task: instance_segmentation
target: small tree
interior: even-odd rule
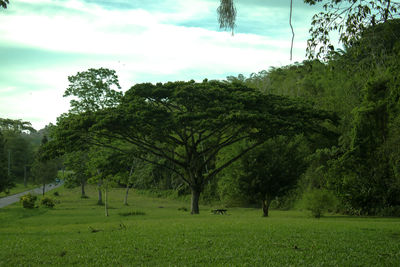
[[[47,183],[54,181],[57,176],[58,172],[58,166],[57,162],[53,159],[49,158],[48,151],[46,145],[48,141],[46,136],[44,136],[36,156],[36,158],[33,164],[32,169],[33,176],[35,177],[35,181],[40,183],[43,185],[43,189],[42,194],[45,195],[45,187]]]
[[[77,114],[77,119],[80,120],[80,115],[87,113],[95,112],[103,109],[116,106],[122,97],[122,93],[115,90],[121,88],[115,71],[105,68],[95,69],[91,68],[86,71],[79,72],[75,75],[68,77],[69,85],[64,93],[63,97],[72,97],[70,104],[71,108],[67,114],[62,114],[58,119],[59,121]],[[66,144],[64,140],[55,138],[51,143],[52,148],[59,156],[68,153],[73,153],[67,157],[67,163],[75,173],[75,177],[81,186],[82,197],[85,195],[84,187],[88,177],[88,173],[84,170],[90,168],[86,166],[90,160],[88,155],[92,144],[83,138],[80,142],[75,142]],[[98,204],[102,205],[102,180],[100,175],[96,182],[98,182]],[[99,171],[95,170],[94,176],[99,175]],[[52,135],[57,136],[57,127],[54,134]],[[74,130],[69,133],[74,136]],[[78,160],[74,155],[80,158]]]
[[[70,182],[75,185],[80,185],[81,187],[81,196],[82,198],[86,197],[85,188],[85,186],[89,177],[88,172],[88,152],[86,151],[75,151],[65,155],[65,159],[64,163],[68,170],[72,171],[74,173],[71,173],[68,177],[69,182]]]
[[[70,83],[64,94],[64,97],[69,97],[71,96],[77,98],[70,101],[71,108],[70,112],[75,113],[80,113],[90,111],[95,111],[103,109],[103,108],[116,106],[123,94],[114,89],[121,89],[117,76],[115,71],[104,68],[95,69],[91,68],[86,71],[80,72],[73,76],[69,76],[68,79]]]
[[[97,183],[99,190],[104,192],[104,198],[105,216],[109,216],[108,209],[108,193],[110,189],[116,185],[116,175],[119,171],[119,165],[114,163],[114,159],[119,155],[109,149],[101,148],[92,148],[89,153],[89,160],[88,164],[90,173],[92,174],[92,178],[88,179],[92,183]],[[101,200],[100,198],[98,203],[99,205]]]
[[[303,198],[305,206],[307,210],[311,211],[313,217],[318,218],[320,218],[326,211],[335,207],[336,203],[336,199],[334,195],[330,192],[325,189],[318,189],[316,188],[311,190],[304,193]]]
[[[269,213],[269,207],[272,200],[276,197],[282,196],[294,187],[301,174],[305,171],[307,165],[305,159],[307,152],[307,148],[302,144],[302,139],[298,137],[293,140],[282,136],[271,139],[245,156],[242,160],[243,173],[239,180],[240,188],[248,194],[253,196],[262,202],[263,217],[267,217]]]
[[[122,164],[121,169],[122,170],[117,173],[116,179],[119,180],[117,181],[126,185],[126,188],[124,200],[123,204],[128,206],[128,197],[129,191],[132,187],[134,183],[134,174],[135,170],[139,165],[140,164],[140,160],[134,157],[132,158],[127,158],[127,160],[120,159],[118,163]],[[129,167],[129,171],[128,171],[126,167]]]

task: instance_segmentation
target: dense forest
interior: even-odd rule
[[[358,41],[342,50],[331,53],[326,62],[311,60],[300,63],[253,74],[249,77],[228,77],[229,81],[239,81],[266,94],[273,94],[305,99],[312,102],[315,108],[334,112],[341,118],[337,130],[338,138],[323,142],[319,139],[308,142],[309,153],[307,169],[301,174],[297,187],[298,193],[316,190],[326,190],[334,195],[341,203],[336,207],[343,212],[357,214],[399,214],[400,195],[399,156],[400,149],[399,128],[399,48],[400,20],[393,20],[372,27],[366,30]],[[243,161],[232,171],[239,174],[236,179],[241,179],[247,161]],[[233,176],[228,174],[226,179],[232,182]]]
[[[107,202],[107,191],[116,186],[126,186],[126,204],[130,188],[150,190],[165,190],[174,195],[191,195],[191,209],[194,214],[199,213],[199,202],[218,202],[226,205],[261,206],[265,217],[271,205],[276,208],[292,208],[301,203],[315,207],[317,217],[322,210],[358,215],[389,215],[400,216],[400,62],[400,20],[389,20],[366,29],[359,38],[341,50],[331,51],[324,60],[315,59],[254,73],[247,77],[243,75],[231,76],[222,81],[151,83],[137,84],[124,93],[119,91],[120,85],[115,71],[103,68],[88,70],[69,77],[69,86],[63,96],[72,97],[71,110],[58,118],[57,123],[37,132],[26,122],[1,119],[0,124],[1,191],[6,191],[17,182],[26,182],[30,179],[40,184],[51,181],[63,166],[68,170],[65,185],[69,187],[80,186],[83,198],[87,182],[99,185],[99,203]]]

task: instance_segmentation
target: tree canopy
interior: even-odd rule
[[[7,131],[11,131],[21,133],[21,132],[26,131],[31,133],[35,133],[36,131],[32,126],[30,122],[20,120],[16,120],[0,118],[0,130]]]
[[[108,107],[111,107],[117,105],[122,94],[114,89],[121,89],[117,76],[114,70],[103,68],[95,69],[91,68],[86,71],[79,72],[75,75],[68,77],[69,85],[64,93],[64,97],[68,97],[71,96],[77,98],[70,101],[71,108],[70,112],[78,113],[88,111],[94,111]]]

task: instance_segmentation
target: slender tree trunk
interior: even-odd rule
[[[24,187],[27,187],[27,173],[26,166],[24,166]]]
[[[266,196],[264,200],[262,202],[263,217],[268,217],[269,215],[269,208],[271,200],[270,197]]]
[[[130,186],[128,182],[126,188],[126,193],[124,199],[124,205],[128,205],[128,195],[130,188]]]
[[[196,189],[197,188],[192,188],[191,208],[191,214],[199,214],[199,204],[200,190]]]
[[[124,200],[124,205],[128,205],[128,195],[130,187],[131,186],[129,182],[131,178],[134,168],[134,162],[133,160],[131,167],[129,175],[127,182],[126,188],[126,192]]]
[[[10,178],[11,174],[11,151],[12,150],[8,149],[8,178]]]
[[[102,184],[102,180],[100,179],[98,183],[98,205],[102,205],[103,204],[102,197],[102,193],[101,188]]]
[[[44,197],[45,193],[45,183],[43,183],[42,194]]]
[[[109,216],[108,212],[108,208],[107,193],[107,187],[105,187],[105,195],[104,193],[105,197],[105,206],[104,204],[105,208],[105,216],[107,217]]]
[[[85,197],[86,196],[85,191],[85,182],[82,178],[81,183],[81,197]]]

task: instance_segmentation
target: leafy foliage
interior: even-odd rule
[[[324,56],[334,51],[334,47],[331,42],[329,34],[333,31],[338,31],[339,35],[339,41],[346,46],[350,46],[354,44],[368,27],[387,22],[390,19],[399,18],[398,11],[400,7],[400,3],[389,0],[362,0],[358,1],[354,0],[304,0],[304,2],[313,5],[319,2],[323,3],[324,11],[314,15],[312,21],[310,31],[311,36],[308,42],[307,53],[310,58]]]

